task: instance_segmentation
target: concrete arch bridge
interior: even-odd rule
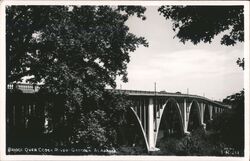
[[[196,128],[202,126],[206,129],[206,123],[210,120],[212,120],[214,115],[230,107],[230,106],[222,104],[221,102],[211,100],[201,96],[187,94],[160,92],[146,91],[128,90],[110,90],[114,92],[128,94],[134,105],[130,107],[134,122],[138,122],[135,130],[139,131],[142,135],[148,151],[153,151],[157,150],[157,140],[162,137],[170,135],[172,136],[179,135],[184,135],[189,133]],[[45,108],[37,107],[36,97],[32,95],[38,91],[40,87],[27,84],[15,84],[17,85],[9,84],[6,89],[12,89],[16,88],[22,90],[25,96],[18,102],[13,101],[13,97],[7,98],[8,110],[7,120],[9,128],[15,127],[17,123],[22,123],[23,127],[26,117],[40,112],[45,113]],[[31,96],[35,100],[31,101]],[[130,133],[127,130],[126,133]]]
[[[154,151],[158,149],[156,146],[158,139],[163,136],[162,128],[167,128],[167,135],[174,135],[178,133],[184,134],[188,134],[197,127],[204,126],[202,127],[206,128],[206,123],[211,120],[216,113],[220,113],[224,110],[231,107],[220,102],[211,100],[202,96],[176,93],[159,92],[147,91],[125,90],[113,90],[116,92],[121,93],[128,94],[134,105],[131,108],[132,113],[133,113],[136,119],[144,138],[148,151]]]

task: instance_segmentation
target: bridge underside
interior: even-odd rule
[[[174,136],[179,137],[188,134],[197,128],[200,127],[206,128],[206,123],[213,118],[214,115],[223,111],[224,109],[204,100],[191,98],[179,98],[171,97],[137,96],[131,97],[133,103],[133,107],[131,107],[132,112],[135,116],[135,120],[137,121],[146,144],[148,151],[154,151],[159,150],[157,147],[157,140],[167,136]]]

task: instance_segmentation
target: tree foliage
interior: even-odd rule
[[[129,61],[129,52],[133,52],[139,45],[147,46],[145,39],[141,37],[137,37],[133,34],[129,32],[129,28],[125,24],[129,16],[135,14],[139,17],[145,18],[142,15],[146,8],[141,7],[131,7],[121,6],[117,7],[103,6],[86,6],[82,7],[72,6],[11,6],[6,8],[6,28],[7,66],[7,78],[8,82],[18,81],[24,76],[32,75],[35,77],[28,81],[37,82],[43,81],[47,85],[57,84],[63,87],[66,80],[73,80],[66,85],[71,84],[78,80],[83,82],[88,79],[88,87],[110,85],[115,86],[114,80],[117,75],[122,75],[125,82],[126,80],[126,65]],[[82,84],[80,81],[76,84]]]
[[[133,52],[141,45],[148,47],[148,44],[143,37],[139,37],[129,32],[129,27],[124,24],[129,17],[134,15],[144,20],[145,18],[144,14],[145,8],[140,6],[6,6],[6,47],[7,83],[14,83],[20,81],[26,76],[27,82],[34,83],[43,83],[43,92],[52,93],[58,95],[62,95],[65,99],[65,112],[67,123],[74,135],[71,143],[83,142],[88,146],[103,148],[108,144],[112,144],[112,140],[115,137],[108,133],[114,130],[109,127],[110,123],[119,125],[121,117],[119,111],[124,110],[128,104],[119,104],[117,101],[122,98],[115,96],[111,93],[107,94],[104,89],[107,86],[116,87],[115,81],[117,76],[122,76],[122,81],[127,82],[127,65],[130,60],[129,53]],[[109,100],[101,100],[105,97]],[[53,127],[57,129],[63,126]]]
[[[238,66],[242,68],[244,71],[245,68],[245,66],[244,63],[245,65],[244,61],[245,63],[244,58],[240,59],[242,58],[238,58],[236,62]]]
[[[225,34],[221,39],[221,44],[228,45],[233,45],[237,42],[244,42],[244,10],[243,6],[162,6],[157,10],[167,19],[171,19],[173,23],[173,30],[177,32],[176,36],[180,39],[181,42],[185,43],[186,41],[190,41],[195,44],[197,44],[202,41],[206,43],[208,42],[210,43],[215,36],[221,33]],[[224,33],[224,31],[228,31]]]
[[[76,127],[74,130],[74,135],[72,135],[72,144],[79,146],[82,148],[90,149],[90,151],[99,151],[104,149],[115,148],[118,146],[117,138],[120,126],[124,125],[127,122],[124,118],[128,109],[132,104],[128,99],[126,95],[116,94],[109,92],[105,92],[102,99],[99,101],[97,106],[92,106],[95,110],[81,112],[81,115]]]
[[[212,128],[216,133],[218,141],[219,140],[225,143],[227,146],[232,147],[238,150],[242,153],[244,153],[244,91],[240,92],[229,96],[223,100],[223,103],[228,104],[232,106],[232,109],[229,109],[220,114],[215,116],[212,122]]]
[[[155,153],[157,154],[158,153],[162,155],[168,155],[187,156],[219,156],[224,155],[220,152],[222,152],[222,148],[212,142],[210,137],[208,136],[203,128],[198,128],[193,131],[191,135],[189,135],[185,136],[180,139],[178,139],[171,137],[161,139],[161,141],[159,145],[160,151]]]

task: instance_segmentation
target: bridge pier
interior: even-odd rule
[[[213,120],[213,106],[211,105],[209,105],[209,110],[210,116],[210,120]]]
[[[201,124],[204,129],[206,129],[206,124],[204,122],[204,117],[205,109],[205,105],[202,101],[202,103],[200,103],[200,112]]]
[[[152,98],[149,99],[148,115],[148,137],[149,151],[155,151],[154,134],[154,99]]]
[[[186,99],[184,99],[183,108],[183,124],[184,132],[185,134],[189,134],[188,129],[187,131],[188,125],[188,120],[189,108],[188,110]]]

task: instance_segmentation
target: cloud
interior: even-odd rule
[[[127,25],[130,27],[130,31],[136,35],[143,36],[149,41],[149,48],[142,47],[138,48],[135,52],[130,54],[131,61],[128,65],[128,74],[129,82],[125,84],[121,82],[118,77],[117,81],[118,87],[120,83],[123,89],[154,90],[154,82],[157,82],[157,90],[166,90],[172,92],[180,91],[186,93],[188,87],[191,94],[203,95],[203,93],[210,98],[221,99],[243,88],[243,70],[237,66],[236,61],[238,57],[243,57],[243,44],[239,43],[234,46],[229,46],[221,45],[218,37],[210,44],[201,43],[196,45],[189,43],[184,44],[180,43],[178,39],[173,39],[174,32],[173,32],[171,23],[158,14],[157,7],[147,7],[146,15],[148,20],[142,22],[140,19],[136,18],[131,19]]]
[[[179,91],[186,92],[187,87],[194,94],[204,95],[203,94],[216,98],[222,98],[226,96],[225,93],[230,91],[241,90],[243,86],[243,71],[237,66],[235,62],[239,54],[235,54],[242,51],[237,49],[233,50],[229,53],[224,53],[223,50],[212,51],[200,49],[190,49],[188,50],[180,50],[168,53],[169,52],[164,52],[153,54],[142,52],[144,53],[139,52],[131,56],[131,61],[128,66],[128,72],[129,84],[123,84],[123,88],[132,89],[153,90],[153,83],[157,81],[158,90],[165,90],[173,92]]]

